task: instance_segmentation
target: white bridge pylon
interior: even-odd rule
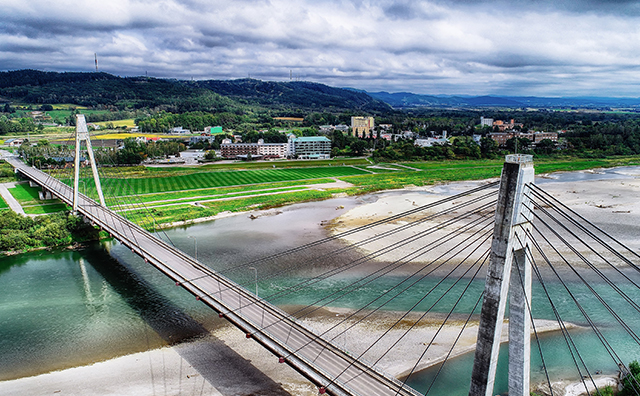
[[[101,206],[106,207],[99,177],[96,163],[92,147],[90,140],[85,118],[84,114],[76,114],[76,131],[75,148],[74,171],[73,209],[73,213],[77,213],[78,200],[79,194],[79,180],[80,160],[81,146],[83,140],[86,144],[86,147],[93,174],[94,181]]]

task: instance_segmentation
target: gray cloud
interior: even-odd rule
[[[204,79],[254,77],[277,80],[287,80],[290,71],[304,79],[340,86],[348,86],[370,90],[407,91],[429,94],[441,94],[595,95],[639,96],[636,83],[640,61],[640,28],[637,2],[581,0],[571,1],[499,1],[480,0],[380,1],[243,0],[231,2],[220,0],[111,0],[107,2],[85,2],[30,0],[27,4],[19,0],[0,0],[3,16],[0,26],[0,70],[31,68],[65,71],[93,69],[93,53],[98,53],[101,70],[119,75],[149,75],[164,77]]]

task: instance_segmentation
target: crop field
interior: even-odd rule
[[[94,123],[103,127],[104,127],[108,124],[112,124],[115,127],[120,127],[124,126],[129,127],[135,127],[135,120],[133,119],[123,119],[125,120],[121,120],[107,121]]]
[[[119,139],[123,140],[127,138],[144,137],[148,139],[153,138],[175,138],[175,136],[173,137],[165,135],[152,134],[144,133],[107,133],[105,134],[96,134],[91,136],[91,140],[106,140]],[[113,123],[115,124],[115,120]]]
[[[180,198],[157,201],[144,202],[144,206],[148,208],[150,207],[167,206],[197,202],[201,204],[217,200],[229,200],[238,199],[249,196],[272,195],[304,190],[308,190],[306,187],[300,186],[298,187],[289,187],[278,189],[273,189],[249,191],[226,194],[205,196],[194,198]],[[106,197],[107,205],[111,207],[118,206],[118,208],[128,209],[126,208],[136,209],[140,208],[139,200],[134,200],[130,203],[120,200],[113,205],[109,203]]]
[[[364,158],[347,158],[345,159],[319,160],[299,160],[287,161],[281,160],[273,161],[245,162],[214,164],[210,164],[200,167],[201,169],[214,170],[247,169],[278,168],[291,168],[314,167],[337,166],[349,166],[362,165],[366,166],[372,164]]]
[[[333,183],[334,179],[314,179],[312,180],[255,184],[246,186],[200,189],[172,192],[162,193],[138,194],[137,197],[143,202],[151,202],[158,201],[205,197],[222,196],[240,193],[251,193],[262,190],[269,189],[290,188],[323,183]]]
[[[59,118],[65,118],[70,116],[72,112],[68,109],[61,108],[56,110],[55,106],[53,111],[46,111],[45,113],[50,116],[54,119]],[[80,114],[105,114],[110,112],[107,110],[87,110],[86,108],[82,108],[78,107]]]
[[[267,169],[230,172],[207,172],[159,178],[146,178],[120,179],[110,178],[102,180],[103,190],[108,190],[115,196],[199,189],[215,187],[222,187],[264,183],[347,176],[362,175],[368,173],[351,167],[323,167],[321,168],[283,169]]]

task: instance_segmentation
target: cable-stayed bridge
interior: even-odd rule
[[[426,366],[431,346],[437,344],[442,330],[452,322],[463,323],[460,335],[471,322],[478,322],[478,345],[471,379],[459,379],[470,385],[470,395],[492,395],[504,314],[509,312],[509,394],[529,394],[530,355],[538,354],[550,394],[554,392],[534,318],[536,310],[531,290],[535,290],[555,321],[584,388],[599,393],[596,372],[567,323],[574,320],[592,331],[606,359],[628,377],[630,356],[640,351],[638,291],[638,255],[532,183],[533,169],[529,158],[515,157],[507,160],[501,183],[488,184],[292,250],[216,272],[107,207],[104,198],[98,202],[78,192],[77,180],[74,188],[44,172],[10,160],[17,171],[69,205],[154,266],[273,353],[279,361],[293,367],[318,386],[320,393],[343,395],[416,395],[430,392],[455,349],[454,342],[429,386],[419,392],[406,384],[417,371]],[[401,311],[396,303],[410,295],[417,295],[378,340],[386,346],[375,356],[373,352],[380,348],[374,344],[356,353],[346,351],[335,342],[356,321],[375,320],[375,313],[384,310]],[[400,279],[373,298],[362,302],[343,321],[318,334],[308,329],[300,322],[319,308],[349,298],[370,285],[392,274]],[[377,368],[408,338],[397,333],[407,334],[436,312],[443,319],[433,338],[424,342],[414,363],[402,382]],[[313,268],[311,275],[290,287],[259,297],[248,290],[249,283],[231,281],[233,273],[261,262],[286,262],[262,278],[261,282],[300,268]],[[285,313],[274,305],[281,299],[309,289],[317,282],[345,273],[359,273],[359,277],[311,300],[292,313]],[[314,249],[338,238],[352,242],[314,257]],[[624,339],[622,347],[610,341],[613,327],[620,329],[615,337]],[[597,313],[611,318],[605,325],[593,316]],[[484,275],[487,284],[479,290],[475,281]],[[627,379],[637,395],[640,386],[633,380]],[[571,304],[570,314],[564,313],[562,304]],[[313,265],[328,262],[334,264],[317,269]],[[532,354],[530,342],[532,331],[535,343]],[[302,253],[303,259],[290,258]],[[564,301],[558,304],[558,293]]]

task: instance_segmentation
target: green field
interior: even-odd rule
[[[40,190],[40,188],[34,187],[30,187],[28,183],[20,183],[14,187],[9,189],[9,191],[14,198],[22,205],[27,204],[36,204],[40,202],[38,193]]]
[[[252,190],[241,192],[226,194],[222,194],[185,198],[168,199],[161,201],[143,201],[146,207],[151,207],[175,205],[185,203],[196,202],[205,204],[209,201],[216,200],[233,200],[248,196],[256,196],[274,194],[280,194],[294,191],[307,190],[307,188],[302,186],[297,187],[291,187],[278,189],[256,190]],[[127,204],[121,201],[118,205],[126,211],[127,207],[136,208],[140,206],[136,201],[136,203]]]
[[[287,161],[283,160],[254,162],[240,162],[229,164],[223,164],[217,163],[205,165],[197,169],[216,170],[247,169],[276,168],[293,168],[314,167],[337,166],[372,165],[367,159],[361,158],[337,158],[339,159],[323,160],[303,160]]]
[[[2,197],[0,197],[0,210],[1,210],[9,208],[8,204],[6,203]]]
[[[23,208],[26,214],[37,214],[35,215],[43,214],[47,214],[70,210],[70,207],[63,203],[52,203],[54,204],[41,205],[25,207]]]
[[[186,221],[198,218],[213,216],[221,212],[229,211],[234,212],[243,211],[251,209],[255,210],[272,208],[294,203],[326,199],[332,197],[332,193],[327,191],[303,191],[274,195],[262,196],[243,198],[227,201],[221,201],[204,203],[204,207],[199,207],[191,205],[180,205],[174,206],[149,208],[157,224],[164,224],[179,221]],[[154,225],[150,224],[146,210],[141,210],[137,211],[130,211],[122,213],[129,219],[143,225],[146,229],[152,229]]]
[[[40,191],[40,187],[30,187],[28,183],[21,183],[13,187],[8,189],[12,196],[19,202],[26,214],[47,214],[67,210],[67,206],[57,199],[45,200],[40,200],[38,192]]]
[[[267,208],[313,200],[327,199],[338,193],[354,195],[409,186],[421,186],[451,181],[478,180],[500,177],[504,160],[450,161],[431,162],[379,163],[384,169],[373,168],[368,160],[359,158],[351,160],[340,160],[316,161],[294,161],[218,164],[196,167],[171,167],[147,168],[143,167],[101,168],[103,189],[106,193],[108,206],[119,208],[121,214],[138,222],[149,229],[159,224],[211,216],[224,211],[233,212]],[[580,170],[592,168],[640,164],[640,157],[617,157],[607,159],[545,158],[535,160],[536,173]],[[52,211],[65,210],[66,206],[55,200],[43,202],[38,199],[38,189],[21,184],[11,191],[28,213],[48,213]],[[338,179],[350,183],[354,186],[345,188],[339,184],[325,186],[326,191],[313,190],[313,184],[334,182]],[[85,174],[81,187],[81,193],[86,189],[90,196],[96,197],[92,179]],[[143,212],[134,208],[142,202],[156,216],[155,223]],[[71,183],[68,174],[65,181]]]
[[[334,166],[330,167],[277,169],[266,169],[239,171],[233,171],[202,172],[176,176],[136,178],[124,179],[108,178],[101,180],[103,190],[107,191],[116,196],[190,190],[217,187],[224,187],[278,182],[313,179],[332,177],[342,177],[369,174],[364,171],[350,167]],[[88,188],[94,184],[89,178],[86,182]]]
[[[142,202],[150,202],[187,199],[192,198],[202,198],[219,197],[241,193],[245,194],[267,189],[292,188],[304,185],[310,185],[322,183],[330,183],[335,181],[332,179],[315,179],[311,180],[284,182],[279,182],[259,184],[254,184],[245,186],[233,187],[211,188],[188,190],[175,192],[140,194],[136,196]]]

